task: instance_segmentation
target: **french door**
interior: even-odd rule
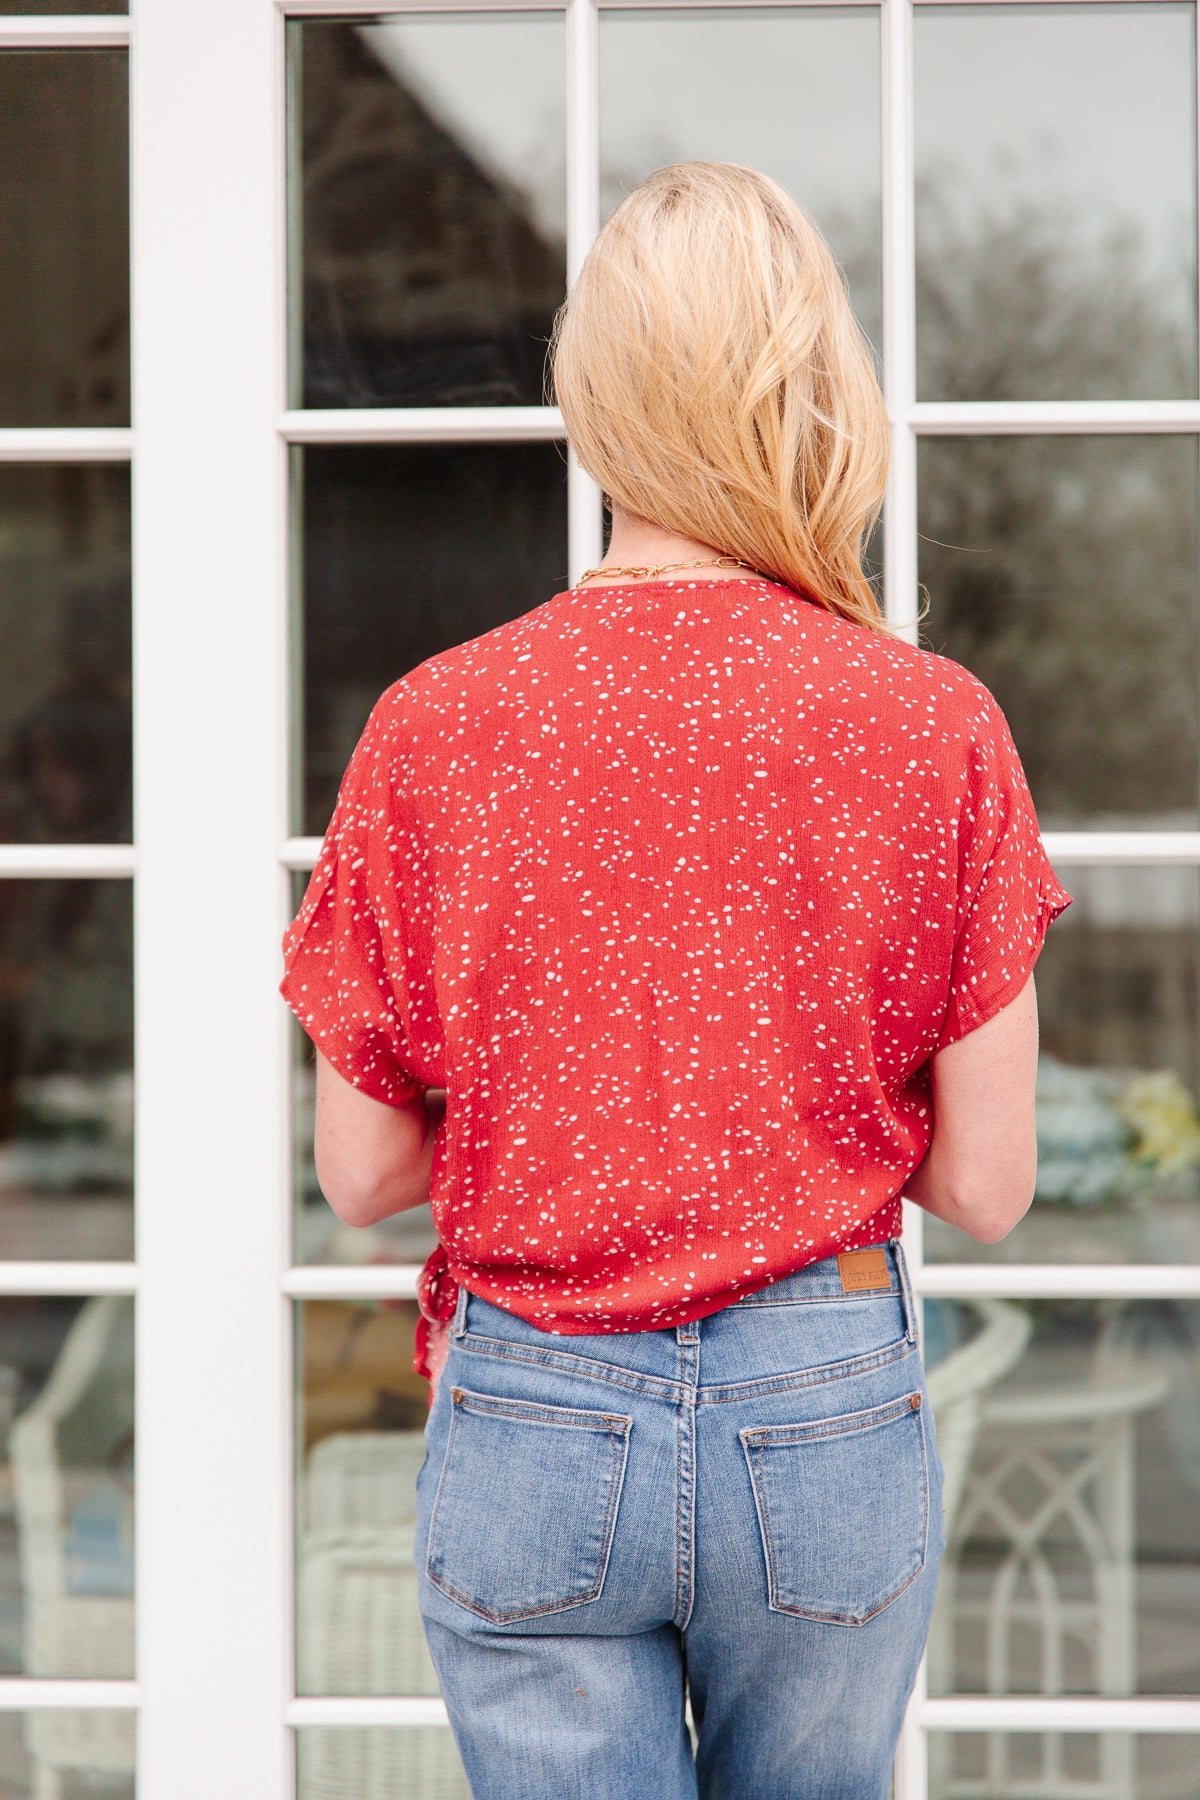
[[[312,1077],[306,1049],[276,995],[279,938],[313,862],[343,764],[378,692],[421,659],[536,604],[601,556],[602,511],[543,394],[543,347],[554,311],[604,216],[649,168],[697,156],[750,163],[783,180],[826,227],[880,358],[893,426],[893,478],[874,563],[890,620],[979,672],[1013,722],[1054,863],[1076,898],[1041,958],[1040,1191],[1027,1220],[990,1251],[912,1212],[906,1228],[948,1481],[950,1551],[928,1657],[897,1759],[899,1800],[1177,1800],[1200,1795],[1200,473],[1195,4],[1190,0],[893,0],[745,5],[435,4],[370,13],[339,0],[61,0],[0,0],[0,1437],[0,1795],[119,1800],[419,1800],[466,1793],[416,1619],[410,1549],[424,1394],[409,1370],[416,1273],[431,1239],[420,1214],[359,1234],[339,1227],[318,1193],[308,1148]]]

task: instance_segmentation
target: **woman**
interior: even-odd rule
[[[286,995],[319,1048],[317,1158],[322,1188],[344,1220],[365,1225],[431,1196],[441,1244],[422,1283],[435,1388],[418,1491],[417,1555],[426,1632],[475,1799],[881,1800],[928,1625],[941,1549],[940,1477],[900,1239],[900,1193],[987,1243],[1003,1237],[1033,1196],[1036,1011],[1031,972],[1049,922],[1070,900],[1050,872],[1016,751],[995,701],[967,671],[888,634],[859,560],[887,478],[887,421],[871,363],[828,248],[792,199],[759,173],[698,162],[660,170],[622,202],[593,247],[555,335],[554,380],[573,449],[610,498],[613,534],[603,566],[522,618],[427,663],[384,693],[349,766],[319,864],[287,943]]]

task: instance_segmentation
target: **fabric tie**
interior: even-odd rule
[[[413,1371],[426,1378],[430,1384],[429,1403],[432,1407],[437,1378],[445,1362],[449,1346],[449,1326],[455,1315],[459,1290],[458,1284],[449,1273],[449,1257],[440,1241],[426,1261],[417,1283],[417,1298],[420,1316],[415,1327]]]

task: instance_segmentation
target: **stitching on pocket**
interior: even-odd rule
[[[775,1393],[820,1386],[881,1368],[915,1353],[913,1345],[903,1336],[886,1346],[827,1364],[768,1377],[762,1377],[742,1383],[725,1384],[699,1389],[698,1403],[711,1404],[738,1402]]]
[[[534,1424],[542,1424],[572,1429],[599,1431],[605,1428],[627,1433],[632,1423],[632,1416],[611,1414],[485,1395],[457,1386],[450,1389],[452,1405],[482,1416],[508,1417]]]
[[[747,1462],[764,1555],[769,1610],[818,1622],[852,1628],[865,1625],[893,1604],[922,1574],[927,1564],[930,1514],[930,1491],[923,1394],[917,1391],[863,1411],[805,1425],[744,1428],[739,1432]],[[851,1616],[845,1609],[836,1611],[811,1605],[793,1604],[780,1600],[781,1584],[777,1544],[766,1493],[765,1454],[767,1447],[825,1441],[835,1437],[853,1435],[896,1421],[916,1412],[921,1475],[921,1541],[917,1565],[871,1612]]]
[[[890,1401],[856,1412],[810,1422],[762,1427],[745,1427],[738,1434],[745,1440],[752,1440],[764,1446],[770,1443],[791,1444],[866,1431],[905,1415],[909,1412],[923,1410],[923,1396],[919,1389]]]
[[[628,1416],[595,1414],[519,1401],[494,1401],[494,1397],[470,1394],[470,1400],[493,1401],[492,1405],[467,1407],[457,1399],[468,1391],[456,1388],[452,1393],[452,1419],[430,1521],[425,1573],[431,1584],[462,1607],[490,1623],[504,1625],[568,1610],[594,1601],[602,1591],[611,1557],[616,1517],[627,1465],[628,1436],[633,1420]],[[491,1610],[432,1569],[437,1524],[456,1431],[464,1411],[511,1417],[533,1424],[565,1423],[568,1429],[607,1430],[610,1448],[608,1498],[601,1525],[602,1549],[594,1582],[582,1593],[559,1602],[503,1612]],[[580,1418],[601,1421],[591,1426],[574,1425],[568,1416],[574,1412]],[[529,1415],[544,1412],[568,1415],[567,1419],[541,1420]]]

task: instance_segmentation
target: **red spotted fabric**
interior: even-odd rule
[[[743,579],[568,590],[515,621],[425,663],[381,696],[352,759],[304,902],[285,939],[284,995],[306,1031],[344,1077],[379,1102],[400,1105],[432,1086],[449,1094],[431,1185],[441,1249],[425,1279],[444,1316],[458,1283],[550,1332],[587,1333],[659,1328],[703,1316],[817,1258],[899,1234],[901,1189],[930,1142],[929,1058],[1013,1000],[1033,968],[1049,923],[1070,902],[1047,862],[1023,772],[1001,711],[986,689],[958,664],[842,620],[776,583]]]

